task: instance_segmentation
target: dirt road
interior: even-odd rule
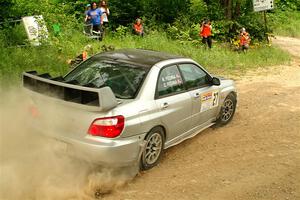
[[[300,200],[300,64],[297,58],[290,66],[281,66],[249,72],[246,76],[237,81],[237,85],[239,92],[239,100],[237,112],[232,122],[225,127],[207,130],[194,138],[167,150],[159,166],[142,174],[124,187],[104,197],[108,200],[117,199],[166,199],[229,200],[237,199],[246,200],[258,199],[262,200]],[[300,40],[279,37],[274,43],[283,45],[296,56],[300,56]]]
[[[300,40],[278,37],[275,43],[292,52],[295,57],[289,66],[279,66],[259,69],[251,72],[241,78],[237,79],[237,86],[239,91],[237,112],[231,123],[224,127],[208,129],[195,137],[167,150],[158,166],[146,172],[142,173],[124,185],[115,189],[110,193],[99,197],[99,199],[112,200],[169,200],[173,199],[190,200],[300,200],[300,194]],[[1,112],[6,113],[2,120],[1,127],[9,127],[1,134],[0,185],[0,199],[37,199],[65,199],[92,199],[96,188],[124,183],[126,175],[117,176],[117,180],[113,179],[109,170],[98,173],[90,174],[90,169],[84,164],[79,164],[60,156],[53,154],[51,144],[45,145],[34,136],[30,139],[29,134],[24,133],[24,127],[20,126],[24,116],[14,113],[13,109],[18,110],[19,96],[5,100],[12,102],[17,102],[2,108]]]

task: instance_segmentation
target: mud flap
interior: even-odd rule
[[[141,158],[146,146],[147,142],[148,141],[144,140],[143,141],[139,146],[140,148],[137,161],[136,161],[135,165],[140,169],[140,164]]]

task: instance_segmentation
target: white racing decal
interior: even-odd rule
[[[162,81],[164,89],[165,88],[174,86],[183,84],[182,83],[182,80],[179,74],[175,74],[177,75],[169,75],[165,77],[162,77]]]
[[[201,97],[201,108],[200,112],[203,112],[218,106],[219,100],[219,92],[217,91],[210,91],[212,92],[207,92],[202,94]]]

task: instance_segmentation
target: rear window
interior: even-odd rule
[[[81,64],[68,74],[64,77],[65,81],[84,86],[98,88],[106,86],[109,86],[112,90],[117,98],[126,99],[131,99],[135,97],[140,87],[147,72],[147,68],[139,67],[129,64],[106,60],[102,60],[99,58],[92,58]]]

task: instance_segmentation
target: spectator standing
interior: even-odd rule
[[[88,12],[91,8],[91,4],[87,4],[85,8],[85,12],[84,13],[86,18]]]
[[[199,34],[202,38],[202,43],[206,45],[207,43],[207,45],[211,50],[212,44],[212,29],[211,22],[209,20],[205,20],[201,23],[200,32]]]
[[[88,12],[91,8],[91,4],[87,4],[85,7],[84,17],[86,18],[86,17],[88,14]],[[85,19],[85,22],[86,24],[90,24],[90,19]]]
[[[91,22],[93,26],[93,31],[99,32],[100,30],[101,32],[101,26],[103,23],[103,19],[101,10],[97,7],[97,3],[96,2],[92,2],[91,4],[91,8],[87,13],[85,20],[85,21],[90,20],[91,20]]]
[[[144,31],[142,22],[143,21],[139,18],[138,17],[133,25],[133,33],[140,36],[144,36]]]
[[[249,45],[251,40],[250,36],[248,32],[247,33],[245,28],[242,28],[240,31],[239,42],[240,50],[245,52],[246,51],[249,49]]]
[[[103,18],[103,22],[104,26],[107,26],[109,21],[108,18],[108,17],[110,14],[109,7],[108,9],[107,2],[104,0],[102,0],[100,3],[99,7],[102,13]]]

